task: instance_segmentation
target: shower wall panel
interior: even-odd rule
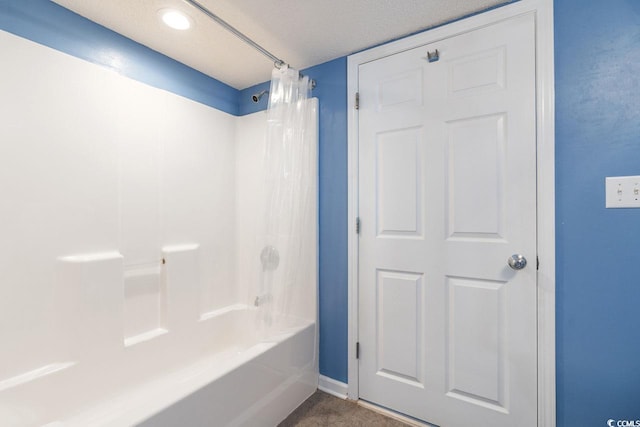
[[[265,176],[264,163],[267,113],[263,111],[236,118],[236,183],[237,187],[236,202],[236,208],[238,225],[237,236],[237,270],[236,275],[239,295],[243,303],[253,306],[260,281],[261,263],[260,259],[261,243],[260,235],[265,223],[264,205],[265,199]]]
[[[266,111],[262,111],[239,117],[236,123],[236,202],[237,238],[236,242],[237,260],[236,275],[239,301],[253,307],[257,298],[271,297],[265,284],[271,273],[274,287],[284,286],[285,278],[296,277],[299,283],[289,284],[290,289],[286,291],[286,302],[277,309],[291,316],[312,321],[316,321],[317,305],[317,244],[318,240],[317,199],[318,186],[317,177],[318,103],[318,99],[309,99],[310,119],[305,128],[306,142],[313,164],[307,172],[312,176],[304,189],[295,188],[302,203],[306,195],[313,195],[309,201],[309,217],[302,218],[303,206],[292,206],[289,211],[280,212],[276,221],[282,221],[278,238],[266,235],[268,216],[275,214],[266,210],[268,186],[273,184],[274,176],[268,176],[265,166],[267,145],[266,136],[268,131]],[[278,254],[279,266],[272,273],[265,272],[261,260],[263,249],[268,246],[274,247]],[[287,257],[293,257],[286,252],[294,247],[311,258],[302,260],[293,270],[287,272],[282,268],[288,262]],[[300,245],[291,245],[294,240]],[[285,191],[283,186],[277,191]]]
[[[0,72],[0,230],[3,242],[0,249],[0,333],[4,349],[0,354],[0,389],[14,386],[70,368],[85,357],[101,357],[183,327],[187,319],[196,323],[202,314],[239,302],[235,282],[235,117],[186,99],[133,81],[112,71],[0,31],[0,49],[8,59]],[[85,354],[93,342],[101,342],[90,356]],[[169,259],[176,260],[170,269],[165,263]]]

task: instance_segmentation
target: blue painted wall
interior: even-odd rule
[[[0,0],[0,29],[100,65],[113,69],[122,74],[155,87],[172,92],[234,115],[238,115],[238,90],[163,55],[82,17],[48,0]]]
[[[319,120],[319,197],[320,239],[319,268],[320,272],[319,287],[320,353],[320,373],[343,382],[347,382],[347,316],[348,308],[347,263],[348,259],[347,244],[347,188],[348,184],[347,165],[347,59],[343,57],[302,71],[317,81],[317,86],[313,95],[319,98],[320,111]]]
[[[577,0],[555,0],[555,18],[557,201],[557,414],[558,426],[605,426],[608,419],[640,419],[640,209],[604,209],[604,180],[606,176],[640,175],[640,2],[636,0],[591,1]]]

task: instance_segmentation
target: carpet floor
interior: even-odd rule
[[[322,426],[341,427],[405,427],[408,425],[401,422],[390,418],[360,406],[354,402],[343,400],[328,394],[321,391],[317,391],[282,422],[278,427],[318,427]]]

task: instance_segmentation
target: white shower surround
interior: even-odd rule
[[[255,336],[254,277],[247,265],[260,259],[255,252],[258,204],[262,173],[265,113],[236,117],[121,76],[117,73],[0,31],[0,48],[11,61],[1,70],[0,131],[1,228],[5,244],[0,246],[0,341],[0,418],[12,426],[135,425],[170,425],[177,418],[191,426],[218,425],[275,425],[317,388],[317,262],[313,260],[306,291],[283,329],[266,338]],[[308,236],[316,236],[317,224],[308,224]],[[115,69],[124,65],[111,53]],[[316,254],[316,239],[310,241]]]

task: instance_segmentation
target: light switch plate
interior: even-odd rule
[[[626,176],[624,177],[606,177],[605,183],[606,191],[606,208],[640,208],[640,176]]]

